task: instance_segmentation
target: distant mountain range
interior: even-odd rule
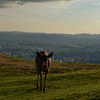
[[[73,35],[69,34],[59,34],[51,33],[53,34],[39,33],[33,33],[23,32],[19,32],[13,31],[15,32],[0,32],[0,53],[6,55],[14,57],[19,57],[22,59],[27,60],[31,60],[35,59],[36,53],[36,51],[39,51],[44,50],[48,52],[49,53],[54,52],[52,59],[53,62],[62,62],[79,63],[91,63],[100,64],[100,34],[96,35],[97,34],[93,35],[84,33],[82,34],[77,34]]]
[[[96,35],[96,34],[93,35],[85,33],[72,35],[70,34],[58,34],[54,33],[50,34],[42,33],[35,33],[21,32],[14,31],[10,32],[0,32],[0,40],[5,40],[3,39],[10,40],[25,41],[25,40],[27,41],[31,41],[44,43],[47,42],[45,43],[56,44],[73,44],[71,45],[76,44],[96,44],[94,43],[98,44],[100,41],[100,34]]]

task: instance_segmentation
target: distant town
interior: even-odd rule
[[[52,59],[53,62],[58,62],[75,63],[87,63],[100,64],[100,44],[99,42],[100,40],[96,38],[85,38],[87,37],[82,38],[78,37],[76,40],[76,37],[74,36],[69,36],[53,34],[49,36],[46,34],[41,33],[41,35],[43,35],[44,38],[41,37],[36,39],[36,35],[38,35],[39,37],[40,34],[31,34],[25,33],[25,35],[20,33],[21,34],[15,34],[11,33],[11,34],[3,32],[1,32],[0,35],[0,54],[2,54],[14,57],[18,57],[24,60],[35,60],[36,55],[36,51],[40,51],[44,50],[48,52],[49,53],[54,52]],[[49,41],[49,38],[54,38],[54,40]],[[67,41],[64,40],[66,37]],[[74,42],[73,40],[75,37],[75,41]],[[30,36],[30,37],[28,36],[29,34]],[[86,33],[85,35],[87,35]],[[28,39],[25,39],[26,38]],[[62,40],[59,40],[60,39]],[[72,42],[71,40],[72,39]],[[77,43],[76,41],[77,40]]]

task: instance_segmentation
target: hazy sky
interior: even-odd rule
[[[95,34],[99,34],[100,32],[100,0],[0,0],[0,31],[16,31],[33,32],[37,32],[54,33],[58,33],[75,34],[86,33]]]

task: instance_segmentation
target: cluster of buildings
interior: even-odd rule
[[[36,51],[40,51],[44,50],[48,52],[49,53],[54,52],[52,59],[53,62],[60,62],[75,63],[91,63],[100,64],[100,52],[99,48],[96,49],[95,47],[91,49],[92,48],[83,48],[83,50],[80,46],[79,48],[74,46],[73,48],[67,47],[67,46],[62,48],[62,45],[61,47],[57,45],[41,44],[43,45],[39,44],[37,45],[36,43],[32,44],[34,43],[28,43],[22,42],[24,43],[14,42],[16,43],[11,42],[1,41],[0,44],[0,53],[6,55],[14,57],[18,57],[24,60],[35,60],[36,55]]]

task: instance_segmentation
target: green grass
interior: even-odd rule
[[[36,74],[36,68],[32,68],[28,67],[24,66],[26,67],[17,66],[16,64],[0,64],[0,78],[3,77],[16,76],[28,75],[32,75]],[[3,67],[6,66],[8,67]]]
[[[86,70],[76,71],[65,73],[58,73],[48,74],[47,78],[46,91],[45,93],[41,92],[40,91],[36,89],[36,82],[37,76],[36,74],[32,75],[28,75],[22,76],[24,75],[18,76],[7,76],[3,77],[3,75],[0,79],[0,100],[100,100],[100,69],[93,69],[91,70]]]
[[[13,57],[1,54],[0,55],[1,56],[5,58],[8,58],[15,62],[21,61],[19,62],[26,61],[24,60],[23,60],[18,57]]]
[[[52,62],[52,64],[57,65],[63,65],[61,66],[70,65],[68,64],[73,65],[79,65],[92,66],[98,66],[96,65],[100,66],[100,64],[96,64],[86,63],[64,63],[56,62]]]
[[[70,63],[72,64],[64,63],[60,63],[52,62],[53,66],[56,66],[56,67],[51,67],[51,69],[47,77],[46,90],[46,92],[44,93],[37,89],[36,88],[37,76],[36,72],[36,68],[33,68],[24,66],[18,66],[18,65],[14,63],[15,64],[9,63],[11,64],[1,63],[0,64],[0,100],[100,100],[100,65],[98,64],[82,64]],[[15,58],[3,55],[2,56],[6,58],[12,59],[13,62],[18,62],[20,61],[24,63],[25,61],[18,59],[20,58]],[[31,62],[30,60],[29,62]],[[59,66],[58,68],[57,66]],[[85,67],[87,68],[84,68]]]

